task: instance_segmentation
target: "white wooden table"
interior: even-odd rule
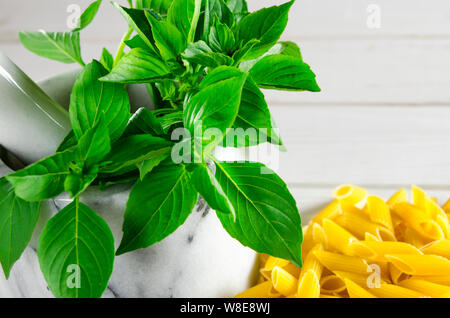
[[[281,155],[279,173],[287,182],[303,212],[309,212],[323,205],[329,200],[333,188],[342,183],[352,183],[367,187],[372,192],[386,197],[396,189],[413,183],[423,187],[442,201],[450,195],[450,1],[444,0],[298,0],[291,11],[289,24],[283,39],[298,42],[304,57],[316,73],[323,93],[303,93],[267,91],[266,95],[288,152]],[[0,48],[36,81],[75,68],[75,65],[65,65],[38,57],[25,50],[18,41],[18,30],[35,30],[40,28],[51,31],[67,31],[68,5],[75,3],[84,8],[89,4],[89,0],[1,0],[0,5]],[[84,59],[99,58],[102,46],[114,51],[127,25],[107,0],[103,2],[98,18],[82,34],[82,47]],[[373,8],[380,8],[381,28],[370,28],[367,23],[374,13]],[[284,2],[277,0],[248,0],[252,9]]]

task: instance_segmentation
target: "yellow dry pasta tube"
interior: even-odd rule
[[[426,280],[414,278],[410,278],[400,282],[399,285],[406,288],[419,292],[429,297],[434,297],[439,298],[446,294],[450,293],[450,287],[448,286],[438,284],[430,282]]]
[[[393,207],[393,211],[405,221],[406,225],[410,227],[425,237],[435,240],[444,239],[444,234],[442,230],[438,224],[427,215],[428,214],[416,206],[406,202],[402,202],[397,204]]]
[[[333,192],[333,197],[338,200],[340,204],[345,205],[354,205],[364,200],[367,194],[366,190],[362,188],[352,185],[342,185],[335,189],[334,194]]]
[[[407,274],[412,275],[432,276],[439,275],[450,275],[450,261],[443,257],[435,255],[423,255],[401,254],[395,254],[391,255],[387,255],[385,256],[388,260],[390,262],[399,269]]]
[[[342,185],[333,192],[334,200],[321,210],[303,230],[304,236],[302,248],[303,268],[298,267],[290,261],[263,254],[260,255],[260,275],[257,284],[236,297],[267,298],[285,297],[290,298],[367,298],[446,297],[450,297],[450,227],[449,223],[450,207],[450,200],[440,207],[437,199],[430,196],[417,186],[412,186],[412,202],[408,202],[408,192],[402,188],[385,202],[381,197],[366,193],[365,189],[351,185]]]
[[[393,228],[390,209],[388,204],[379,197],[371,195],[367,197],[367,207],[370,219],[372,222],[380,224],[393,231]]]
[[[368,266],[366,261],[359,257],[350,256],[324,251],[314,251],[314,254],[322,265],[327,268],[331,271],[341,271],[357,273],[366,274]]]
[[[337,216],[340,212],[340,208],[339,201],[335,199],[329,204],[320,212],[312,219],[312,223],[317,223],[322,224],[322,220],[326,218],[327,219],[332,219]]]
[[[408,195],[406,189],[401,189],[399,190],[386,201],[387,205],[391,208],[396,204],[402,202],[407,202],[408,200]]]
[[[390,284],[381,284],[379,288],[373,288],[369,290],[369,291],[377,297],[382,298],[421,298],[425,296],[425,295],[416,291],[396,285]]]
[[[271,279],[273,284],[274,289],[284,296],[288,296],[294,294],[297,290],[298,284],[298,280],[292,275],[281,267],[275,266],[272,271]]]
[[[359,285],[349,279],[344,279],[344,282],[346,286],[350,298],[376,298],[376,296],[375,296],[365,289]]]
[[[375,257],[370,258],[375,261],[387,262],[388,260],[384,255],[391,254],[405,254],[424,255],[421,251],[415,247],[409,244],[402,242],[380,241],[364,241],[358,243],[364,245],[368,248],[375,252]],[[359,257],[358,253],[356,253]],[[357,251],[357,249],[354,250]]]
[[[427,254],[432,254],[442,256],[448,259],[450,259],[450,240],[446,239],[444,240],[440,240],[434,241],[426,245],[422,246],[420,250],[424,253]]]
[[[333,249],[337,250],[346,255],[350,256],[354,255],[353,249],[358,245],[358,239],[346,230],[331,220],[325,219],[323,222],[323,226],[327,240],[327,242]],[[373,252],[368,248],[362,245],[361,244],[359,254],[365,253],[364,255],[372,256]]]
[[[247,290],[235,296],[235,298],[276,298],[279,296],[278,295],[271,292],[273,286],[271,281],[267,281],[254,286]]]
[[[316,274],[313,270],[309,270],[304,273],[299,282],[299,284],[297,292],[296,297],[305,298],[319,298],[320,296],[321,287],[320,284],[319,279]]]
[[[332,295],[338,294],[346,289],[345,284],[343,280],[338,276],[333,274],[333,275],[324,276],[320,281],[321,291],[321,293],[328,294],[334,294]]]

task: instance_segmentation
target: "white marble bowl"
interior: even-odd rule
[[[112,276],[105,297],[231,297],[249,287],[253,283],[256,253],[230,237],[222,227],[216,215],[200,200],[192,214],[180,228],[166,239],[146,249],[139,250],[116,257]],[[47,203],[44,208],[31,244],[22,257],[16,264],[8,281],[0,273],[0,297],[51,297],[39,268],[36,252],[36,240],[47,219],[70,201],[64,195]],[[93,188],[82,195],[81,200],[101,215],[109,225],[113,233],[117,247],[122,236],[123,214],[131,185],[122,185],[110,188],[103,192]],[[67,109],[70,92],[77,72],[71,72],[48,79],[39,83],[40,87],[51,97]],[[150,106],[148,94],[142,86],[130,86],[130,100],[134,107]],[[0,165],[0,176],[8,172],[4,165]],[[0,117],[0,127],[3,122]],[[17,125],[23,124],[18,121]]]

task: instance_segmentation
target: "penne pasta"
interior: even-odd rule
[[[365,241],[380,241],[382,240],[378,237],[370,233],[366,232],[364,238]]]
[[[450,275],[442,275],[440,276],[414,276],[411,278],[415,278],[429,281],[430,282],[447,286],[450,286]]]
[[[390,209],[387,203],[380,198],[376,196],[370,195],[367,199],[367,205],[369,216],[371,221],[382,225],[393,232],[393,228]]]
[[[405,273],[411,275],[431,276],[438,275],[450,275],[450,261],[443,257],[435,255],[423,255],[401,254],[395,254],[391,255],[387,255],[385,256],[388,260],[390,262],[400,270]]]
[[[309,225],[303,228],[303,234],[302,253],[302,258],[306,258],[305,257],[309,252],[310,250],[315,244],[313,240],[313,228],[311,222]]]
[[[388,206],[391,208],[396,204],[402,202],[407,202],[408,200],[408,195],[406,189],[399,189],[395,194],[390,197],[387,201]]]
[[[391,263],[388,264],[388,268],[390,275],[391,282],[397,285],[400,281],[409,277],[410,276],[406,274],[399,269]]]
[[[445,204],[442,207],[442,208],[448,216],[449,213],[450,215],[450,199],[448,200],[447,200]]]
[[[313,243],[316,244],[320,244],[326,248],[328,248],[328,239],[324,230],[322,226],[317,223],[314,223],[312,226],[312,231]]]
[[[332,295],[322,294],[321,293],[320,298],[342,298],[341,296],[337,295]]]
[[[271,281],[267,281],[254,286],[247,290],[235,296],[235,298],[276,298],[280,297],[280,294],[272,292],[273,286]]]
[[[321,292],[321,293],[328,294],[338,294],[346,289],[346,287],[344,281],[339,277],[335,275],[328,275],[330,276],[325,276],[320,280]]]
[[[399,286],[391,284],[381,284],[379,288],[373,288],[369,290],[370,292],[371,293],[377,297],[382,298],[421,298],[425,296],[425,295],[416,291]]]
[[[429,213],[431,216],[437,223],[441,228],[443,232],[445,237],[448,237],[450,233],[450,225],[447,216],[444,211],[437,203],[432,200],[428,200],[427,202],[427,206]]]
[[[318,298],[320,297],[321,287],[319,280],[319,279],[314,271],[310,270],[307,270],[302,276],[299,282],[299,284],[297,292],[297,297],[302,298]]]
[[[316,251],[321,251],[323,250],[323,246],[321,244],[317,244],[310,252],[305,259],[299,277],[300,280],[306,272],[310,271],[314,272],[318,279],[320,279],[322,275],[323,270],[323,266],[319,261],[314,253]]]
[[[278,267],[283,267],[290,263],[289,262],[288,260],[287,260],[271,256],[269,256],[265,264],[264,269],[268,271],[270,271],[277,266]]]
[[[396,240],[395,236],[391,231],[380,225],[372,222],[362,213],[358,213],[354,211],[345,211],[342,215],[336,218],[336,223],[353,234],[356,237],[362,239],[364,238],[366,233],[369,233],[375,236],[380,240],[390,240],[388,241]]]
[[[425,245],[429,242],[429,239],[427,239],[422,236],[417,232],[414,230],[410,228],[406,228],[404,234],[404,238],[403,240],[407,243],[412,245],[418,248],[420,248]]]
[[[361,258],[357,257],[344,255],[319,250],[314,252],[314,254],[322,265],[331,271],[340,271],[356,273],[365,274],[367,273],[367,262]]]
[[[326,219],[323,222],[323,226],[327,240],[328,244],[333,248],[338,251],[346,255],[352,256],[354,253],[353,251],[354,247],[350,247],[351,245],[356,246],[358,241],[354,236],[342,227],[330,220]],[[368,256],[372,256],[373,252],[368,248],[363,245],[359,245],[359,253]]]
[[[387,262],[388,260],[384,255],[391,254],[403,254],[424,255],[421,251],[415,247],[409,244],[402,242],[373,241],[359,241],[358,245],[364,245],[375,253],[375,256],[370,259],[372,260],[382,262]],[[356,256],[362,256],[358,252],[358,246],[354,249]],[[353,249],[353,243],[352,246]]]
[[[402,202],[395,205],[393,209],[394,212],[405,221],[405,224],[413,229],[425,237],[435,240],[444,239],[444,234],[442,230],[438,224],[433,220],[421,209],[409,203],[405,202]]]
[[[332,219],[338,215],[339,215],[340,212],[340,208],[339,201],[336,199],[329,204],[320,212],[312,219],[312,223],[316,223],[321,224],[323,219]]]
[[[420,188],[414,185],[412,185],[412,203],[417,207],[423,211],[427,213],[428,213],[427,206],[429,198],[427,194]]]
[[[334,274],[339,277],[343,280],[348,279],[356,283],[361,286],[368,286],[368,279],[370,279],[371,273],[366,272],[365,274],[354,273],[341,271],[334,271]],[[380,276],[380,283],[386,283],[387,281],[383,279]]]
[[[414,278],[410,278],[400,282],[399,285],[408,289],[416,291],[425,295],[425,296],[438,298],[450,293],[450,287],[430,282],[426,280]]]
[[[354,205],[359,203],[364,200],[367,194],[366,190],[362,188],[352,185],[343,185],[336,188],[333,194],[334,198],[338,200],[340,204],[344,206],[347,205]]]
[[[293,276],[295,277],[299,277],[301,270],[299,267],[291,263],[290,263],[282,268],[285,270]]]
[[[282,295],[287,296],[294,294],[297,290],[298,284],[298,280],[292,275],[281,267],[275,266],[272,271],[271,278],[273,284],[273,288]]]
[[[354,282],[349,279],[344,279],[344,282],[348,292],[350,298],[376,298],[376,296],[375,296],[365,289],[361,287],[361,286]]]
[[[344,185],[334,189],[334,200],[324,207],[303,230],[302,256],[303,264],[302,269],[287,260],[264,254],[259,254],[260,275],[255,286],[235,297],[260,298],[373,298],[450,297],[450,199],[442,207],[437,204],[436,198],[430,196],[417,186],[412,186],[412,203],[408,202],[408,195],[405,189],[401,189],[385,202],[378,196],[368,195],[364,189],[351,185]]]
[[[428,244],[421,247],[421,251],[426,254],[432,254],[442,256],[448,259],[450,259],[450,240],[446,239],[442,240],[434,241]]]
[[[271,279],[273,268],[278,267],[283,267],[287,266],[290,262],[287,260],[271,256],[269,256],[266,261],[264,267],[260,269],[260,274],[267,279]]]

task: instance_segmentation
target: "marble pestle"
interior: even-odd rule
[[[58,145],[70,130],[70,124],[68,112],[56,102],[47,95],[38,85],[4,54],[0,51],[0,144],[9,151],[15,154],[23,163],[28,164],[37,161],[42,158],[55,152]]]

